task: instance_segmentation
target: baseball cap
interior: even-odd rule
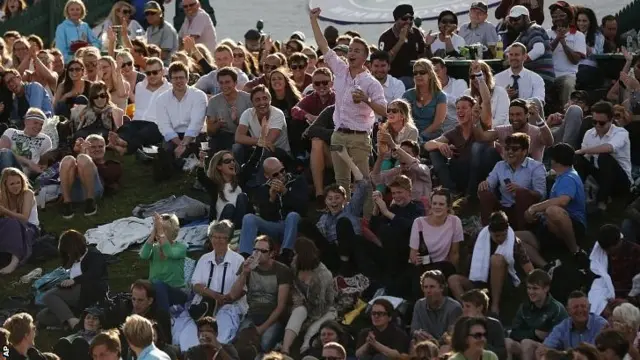
[[[565,1],[556,1],[556,2],[550,5],[549,8],[550,11],[554,11],[557,8],[559,8],[567,12],[571,12],[572,14],[572,8],[570,4]]]
[[[631,297],[635,297],[639,295],[640,295],[640,274],[638,274],[634,276],[632,282],[632,288],[629,293],[628,296]]]
[[[290,37],[290,39],[294,39],[296,38],[301,41],[304,42],[306,37],[305,36],[301,31],[294,31]]]
[[[521,5],[517,5],[517,6],[512,7],[509,13],[508,17],[513,18],[517,18],[521,16],[530,16],[529,11],[527,8]]]
[[[97,306],[93,306],[86,308],[85,311],[88,315],[89,314],[100,317],[104,315],[104,310],[101,308]]]
[[[480,10],[486,13],[488,12],[488,8],[487,4],[481,1],[476,1],[478,2],[473,2],[470,7],[470,9],[475,9]]]
[[[148,1],[144,6],[144,12],[151,12],[155,13],[162,12],[162,9],[159,3],[155,1]]]
[[[35,108],[30,108],[26,113],[24,119],[25,120],[38,120],[44,122],[46,121],[46,117],[44,113],[42,110]]]

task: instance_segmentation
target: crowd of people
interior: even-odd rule
[[[351,30],[341,35],[335,27],[320,28],[318,8],[310,10],[311,40],[298,30],[282,44],[257,30],[249,30],[241,41],[217,39],[214,21],[197,0],[182,0],[185,21],[177,31],[163,16],[163,4],[147,0],[142,7],[117,0],[108,18],[94,29],[83,20],[88,11],[81,0],[68,0],[51,48],[37,36],[8,31],[0,40],[0,275],[9,275],[29,260],[42,229],[38,215],[43,184],[58,184],[60,223],[75,217],[79,206],[85,218],[96,215],[106,192],[115,198],[126,171],[118,158],[132,155],[156,182],[163,183],[194,166],[196,187],[209,194],[207,249],[188,278],[184,271],[189,247],[177,240],[182,220],[172,213],[154,214],[152,231],[140,249],[140,261],[149,262],[149,278],[136,280],[121,298],[109,293],[108,259],[73,228],[59,235],[58,255],[69,276],[42,296],[43,308],[36,314],[16,313],[0,329],[0,344],[7,359],[262,359],[408,359],[639,360],[640,297],[640,198],[630,202],[622,223],[589,228],[589,222],[606,215],[613,202],[632,198],[633,166],[640,164],[639,128],[640,104],[640,57],[622,47],[615,16],[605,15],[600,25],[592,9],[558,0],[549,6],[551,25],[545,24],[540,1],[503,0],[495,12],[501,23],[489,24],[487,4],[472,2],[464,25],[450,9],[439,13],[437,33],[415,27],[413,6],[400,3],[393,12],[394,24],[373,44]],[[504,61],[502,70],[481,59],[470,61],[465,78],[449,76],[448,59],[462,57],[471,48]],[[369,305],[352,304],[347,310],[338,300],[344,284],[352,286],[364,277],[370,285]],[[69,331],[47,354],[35,349],[36,329],[53,327]],[[198,340],[185,349],[176,338],[179,307],[196,326]],[[622,51],[626,63],[614,80],[600,67],[595,55]],[[513,319],[505,319],[505,306],[522,286],[527,292]],[[5,0],[4,18],[27,10],[24,0]],[[454,209],[454,203],[477,214],[478,226]],[[345,312],[363,313],[364,327],[356,328]],[[114,313],[113,299],[125,299],[123,312]],[[561,282],[565,293],[551,293],[553,282]],[[237,247],[229,248],[236,229],[240,231]],[[402,299],[408,309],[388,299]]]

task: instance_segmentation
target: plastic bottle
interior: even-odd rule
[[[496,45],[496,59],[500,59],[501,61],[504,57],[504,46],[502,40],[499,40]]]
[[[627,35],[626,43],[627,51],[633,51],[634,47],[633,46],[633,38],[629,35],[628,37]]]

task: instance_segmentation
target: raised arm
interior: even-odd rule
[[[310,21],[316,43],[318,47],[323,54],[327,53],[329,49],[328,43],[322,31],[318,22],[318,18],[321,12],[321,8],[315,8],[310,10]]]

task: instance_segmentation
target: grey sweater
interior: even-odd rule
[[[430,309],[427,303],[426,298],[422,298],[415,303],[411,325],[411,330],[412,334],[417,330],[424,330],[436,339],[441,339],[444,333],[451,330],[456,321],[462,314],[462,307],[457,301],[449,297],[445,297],[443,304],[438,309]]]

